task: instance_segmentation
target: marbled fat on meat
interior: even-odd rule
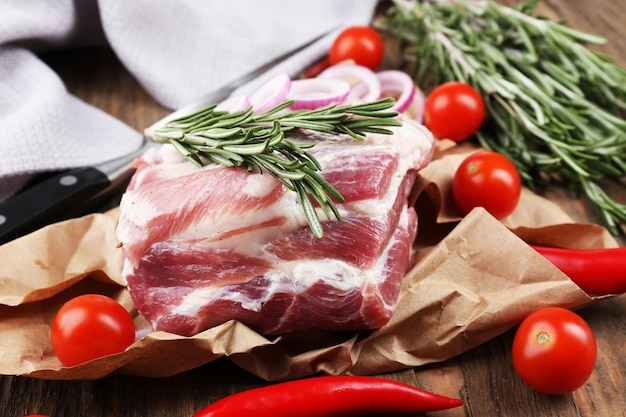
[[[137,161],[137,170],[122,200],[117,235],[123,250],[123,276],[136,307],[155,329],[190,336],[230,320],[239,320],[260,333],[271,335],[314,328],[334,330],[355,330],[376,328],[385,324],[391,317],[404,275],[410,267],[412,245],[417,232],[417,215],[407,202],[418,170],[427,164],[432,156],[433,138],[427,130],[408,119],[392,135],[369,135],[363,143],[349,138],[309,136],[302,140],[316,140],[311,152],[323,166],[322,175],[342,193],[346,201],[338,205],[342,220],[326,220],[323,214],[324,238],[318,239],[312,235],[296,195],[268,174],[250,173],[242,169],[209,166],[199,169],[181,157],[168,145],[148,153]]]

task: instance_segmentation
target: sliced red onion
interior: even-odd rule
[[[248,108],[251,104],[249,98],[245,95],[235,95],[227,98],[221,102],[216,106],[216,110],[221,111],[235,112],[244,110]]]
[[[249,101],[252,105],[255,113],[260,113],[269,110],[285,101],[291,87],[292,81],[288,74],[284,73],[279,73],[266,81],[250,94]]]
[[[366,102],[378,100],[381,95],[381,88],[380,83],[375,73],[368,68],[357,64],[350,64],[342,63],[331,66],[320,73],[316,78],[333,79],[341,79],[346,81],[351,85],[352,89],[348,98],[349,100],[353,100]]]
[[[351,89],[349,84],[346,80],[331,78],[311,78],[307,79],[302,79],[291,81],[291,88],[286,98],[295,102],[291,107],[293,110],[306,109],[314,109],[333,104],[340,104],[345,101]]]
[[[376,73],[381,86],[381,96],[390,96],[395,97],[396,100],[393,109],[399,112],[404,112],[411,104],[415,95],[416,87],[414,82],[408,74],[399,70],[386,70]]]

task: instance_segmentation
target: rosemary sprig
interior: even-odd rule
[[[249,171],[268,172],[289,189],[297,193],[309,225],[314,235],[319,238],[323,237],[323,228],[315,207],[313,200],[319,205],[327,218],[331,220],[331,213],[338,221],[341,216],[334,202],[344,202],[343,196],[318,173],[323,169],[314,156],[306,151],[315,145],[310,142],[297,142],[286,139],[301,130],[310,130],[333,135],[347,135],[362,141],[367,133],[393,134],[388,128],[402,126],[396,118],[397,112],[390,110],[394,102],[391,97],[373,102],[342,105],[333,105],[313,110],[285,111],[294,101],[287,101],[265,112],[255,114],[252,108],[236,112],[219,111],[212,105],[193,113],[168,122],[162,127],[154,130],[152,134],[155,141],[172,144],[179,153],[200,167],[213,163],[228,167],[244,167]]]
[[[412,0],[394,0],[386,24],[402,40],[406,52],[415,58],[413,74],[420,85],[435,84],[454,79],[472,84],[484,94],[489,117],[476,136],[481,146],[503,153],[513,160],[519,169],[525,184],[535,190],[549,184],[564,184],[577,196],[580,191],[595,205],[608,228],[615,235],[619,234],[618,225],[626,220],[626,205],[619,203],[601,189],[600,183],[605,179],[624,185],[626,170],[626,120],[622,117],[626,106],[626,70],[617,65],[611,58],[592,51],[585,45],[605,43],[603,38],[572,29],[559,22],[551,21],[532,13],[539,0],[522,3],[516,8],[505,7],[490,0],[466,0],[417,2]]]

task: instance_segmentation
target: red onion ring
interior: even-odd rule
[[[249,97],[241,95],[231,97],[223,101],[217,106],[218,110],[236,111],[243,110],[252,104],[256,113],[266,111],[287,100],[295,100],[290,109],[294,110],[305,109],[314,109],[332,104],[340,104],[346,101],[368,102],[377,100],[382,97],[391,96],[396,98],[393,109],[399,112],[404,113],[422,123],[425,96],[409,75],[399,70],[384,70],[376,73],[364,66],[349,63],[331,66],[320,73],[317,77],[293,80],[285,73],[280,73],[272,77],[259,86]]]
[[[340,104],[344,102],[351,90],[350,85],[347,81],[334,78],[310,78],[291,81],[291,89],[287,95],[287,99],[295,101],[290,108],[294,110],[305,109],[314,109],[333,104]]]
[[[368,68],[357,64],[337,64],[326,69],[319,74],[316,78],[333,79],[341,79],[347,81],[352,87],[348,100],[355,100],[365,102],[374,101],[380,98],[381,94],[381,88],[379,79],[374,72]]]
[[[394,96],[396,99],[393,109],[399,112],[403,112],[411,105],[416,91],[416,87],[414,82],[410,76],[404,72],[399,70],[387,70],[376,73],[381,86],[381,96]]]
[[[221,102],[216,106],[216,110],[221,111],[235,112],[244,110],[248,108],[251,104],[249,98],[245,95],[236,95],[227,98]]]
[[[270,78],[262,84],[250,94],[249,99],[250,104],[252,105],[255,113],[260,113],[269,110],[285,101],[291,87],[292,82],[290,77],[285,73],[280,73]]]

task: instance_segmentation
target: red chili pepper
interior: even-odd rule
[[[237,393],[224,398],[210,405],[197,413],[192,417],[233,417],[238,416],[273,417],[290,417],[296,415],[300,417],[345,417],[389,413],[422,413],[458,407],[464,403],[460,400],[434,394],[403,383],[383,378],[363,376],[322,376],[279,383]]]
[[[620,294],[626,292],[626,247],[598,249],[568,249],[537,246],[532,247],[559,269],[584,291],[589,294],[604,295]]]

